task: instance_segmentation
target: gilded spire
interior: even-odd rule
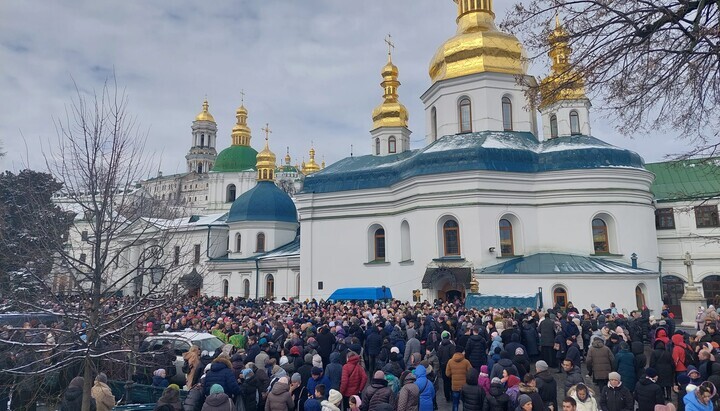
[[[202,105],[202,111],[196,116],[195,121],[206,121],[215,122],[214,118],[209,112],[209,104],[207,100],[208,99],[205,99]]]
[[[541,102],[541,107],[563,100],[576,100],[587,99],[585,92],[583,79],[579,74],[571,69],[570,61],[569,61],[572,50],[569,44],[569,34],[562,25],[558,16],[556,14],[555,29],[549,34],[548,41],[550,48],[548,55],[552,61],[550,75],[542,81],[540,86]]]
[[[430,78],[434,82],[484,72],[491,72],[518,75],[525,75],[527,67],[525,53],[518,39],[510,34],[499,31],[495,24],[495,16],[493,9],[492,0],[454,0],[457,5],[458,11],[456,35],[446,41],[437,51],[430,64],[429,71]]]
[[[231,136],[232,138],[232,146],[250,146],[251,135],[251,131],[247,124],[248,112],[243,103],[241,106],[237,109],[236,114],[237,122],[235,126],[233,127]]]
[[[318,171],[322,168],[316,163],[315,158],[316,152],[312,146],[309,152],[309,159],[307,163],[303,161],[302,170],[303,174],[307,175]]]
[[[274,175],[276,167],[276,156],[269,148],[269,134],[273,132],[269,129],[269,124],[266,124],[266,127],[262,129],[266,133],[265,142],[265,146],[263,150],[257,154],[256,158],[257,180],[260,181],[274,181],[275,177]]]
[[[388,59],[387,63],[383,68],[381,74],[383,78],[381,85],[384,91],[383,95],[384,101],[374,109],[372,114],[373,122],[373,130],[382,127],[407,127],[409,117],[406,107],[400,103],[397,90],[401,84],[398,79],[399,70],[392,62],[392,50],[395,46],[389,34],[385,41],[388,45]]]
[[[289,147],[288,145],[286,155],[284,159],[285,161],[285,165],[290,166],[291,164],[291,157],[289,153]]]

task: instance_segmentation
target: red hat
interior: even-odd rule
[[[292,346],[290,350],[290,355],[296,356],[300,356],[300,350],[298,346]]]

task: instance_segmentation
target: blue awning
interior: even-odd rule
[[[332,293],[328,299],[334,301],[352,301],[365,300],[372,301],[377,300],[392,299],[392,293],[390,288],[385,288],[383,292],[383,287],[357,287],[355,288],[341,288]]]
[[[468,294],[466,297],[465,304],[466,308],[485,309],[490,307],[503,309],[512,308],[522,309],[529,308],[536,309],[541,307],[541,300],[539,294],[530,294],[522,296],[498,295]]]

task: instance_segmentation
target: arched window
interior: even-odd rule
[[[264,233],[259,233],[257,234],[256,247],[256,252],[265,252],[265,237]]]
[[[272,274],[268,274],[266,278],[266,296],[265,294],[266,299],[273,299],[274,297],[274,278]]]
[[[411,261],[411,241],[409,224],[406,220],[401,223],[401,261]]]
[[[509,97],[502,97],[502,109],[503,125],[504,131],[513,131],[512,108],[512,103]]]
[[[501,219],[499,223],[500,245],[501,250],[501,254],[503,257],[508,256],[514,256],[513,232],[513,228],[509,220],[505,219]]]
[[[197,168],[197,173],[200,174],[204,171],[203,170],[202,163],[198,163]]]
[[[703,293],[708,305],[712,304],[715,305],[720,303],[720,276],[716,275],[711,275],[706,277],[702,279]]]
[[[229,202],[233,202],[236,198],[236,186],[233,184],[229,184],[226,190],[226,202],[231,203]]]
[[[243,282],[243,295],[246,299],[250,297],[250,281],[247,279],[246,278]]]
[[[396,153],[396,139],[394,136],[390,136],[388,140],[388,152],[391,153]]]
[[[567,294],[566,290],[562,287],[556,287],[553,292],[553,300],[554,306],[561,306],[559,307],[565,308],[567,304],[568,301]]]
[[[235,239],[235,251],[239,253],[240,251],[241,253],[241,234],[239,233],[237,233]]]
[[[577,112],[575,111],[571,111],[569,116],[570,122],[571,134],[573,135],[577,135],[581,133],[580,130],[580,125],[579,116]]]
[[[553,115],[550,116],[550,128],[551,138],[555,138],[558,137],[558,125],[557,116],[553,114]]]
[[[593,236],[594,250],[595,254],[605,254],[609,253],[609,241],[607,225],[605,221],[601,219],[597,218],[592,220],[592,232]]]
[[[432,107],[431,112],[431,125],[432,141],[436,141],[438,136],[437,123],[437,112],[435,107]]]
[[[443,230],[444,254],[446,256],[455,256],[460,255],[460,246],[459,227],[458,223],[454,220],[449,220],[443,224]]]
[[[469,98],[465,97],[460,100],[458,106],[459,110],[459,125],[460,123],[459,132],[461,133],[472,132],[472,121],[471,116],[472,112],[471,107],[471,102]]]
[[[223,295],[224,297],[228,297],[229,291],[229,281],[226,279],[224,279],[223,282]]]
[[[375,143],[375,151],[376,155],[380,155],[380,139],[378,138],[376,138]]]
[[[385,232],[383,228],[380,228],[375,231],[374,236],[374,261],[380,262],[384,262],[386,253],[385,252]]]
[[[636,304],[638,309],[641,310],[646,303],[645,296],[642,288],[641,285],[637,285],[635,290],[636,300]]]
[[[204,147],[205,138],[204,134],[201,134],[200,145],[200,147]]]

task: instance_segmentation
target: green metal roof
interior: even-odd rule
[[[648,274],[654,272],[640,268],[636,268],[619,262],[595,257],[589,257],[576,255],[555,253],[538,253],[533,255],[514,258],[501,263],[480,269],[476,272],[480,274],[560,274],[564,273],[617,274]]]
[[[697,159],[665,162],[646,164],[646,169],[654,173],[656,177],[651,189],[657,201],[667,201],[689,199],[702,199],[720,196],[720,159],[713,158],[711,159]]]
[[[213,167],[213,172],[236,172],[252,170],[256,169],[257,156],[258,152],[250,146],[233,145],[221,151],[218,156]]]

